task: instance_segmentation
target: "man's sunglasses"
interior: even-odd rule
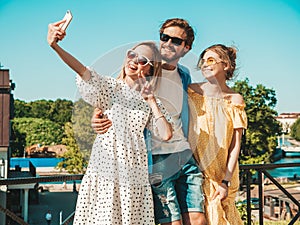
[[[180,38],[174,37],[172,37],[166,34],[162,33],[160,33],[160,40],[164,42],[168,42],[170,38],[171,40],[171,42],[176,45],[178,45],[178,46],[182,44],[182,42],[186,41]]]
[[[198,68],[199,68],[201,69],[203,66],[205,62],[207,66],[209,66],[214,65],[218,63],[222,63],[224,61],[218,61],[214,58],[213,57],[209,57],[206,59],[200,59],[199,63],[198,64]]]
[[[132,50],[128,50],[127,53],[127,58],[131,60],[137,59],[137,63],[142,66],[145,66],[149,64],[149,65],[153,66],[153,64],[151,62],[146,56],[140,55],[134,51]]]

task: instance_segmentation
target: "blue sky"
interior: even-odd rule
[[[74,100],[77,94],[74,78],[74,74],[56,55],[48,45],[46,39],[48,24],[62,19],[67,9],[71,10],[74,18],[67,31],[67,36],[61,45],[86,65],[90,65],[100,58],[108,53],[134,42],[145,40],[153,40],[158,41],[158,30],[163,21],[168,18],[179,17],[188,20],[197,33],[193,48],[187,56],[191,60],[183,63],[192,68],[198,56],[203,49],[215,43],[238,46],[238,59],[239,75],[237,79],[248,78],[251,85],[261,84],[276,91],[278,102],[275,109],[280,113],[285,112],[300,112],[300,74],[299,70],[300,62],[300,0],[254,0],[250,1],[234,0],[217,0],[213,1],[201,0],[155,0],[149,1],[125,0],[53,0],[49,1],[31,0],[0,0],[0,62],[4,69],[10,69],[10,77],[16,85],[14,92],[14,97],[25,101],[33,101],[39,99],[65,99]],[[200,74],[196,74],[195,81],[203,79]]]

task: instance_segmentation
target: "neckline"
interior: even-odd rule
[[[192,89],[193,88],[188,87],[188,92],[191,92],[189,93],[194,94],[205,99],[212,99],[216,101],[222,101],[228,104],[235,106],[240,106],[245,107],[245,104],[238,104],[231,101],[233,100],[230,100],[223,98],[212,96],[204,95],[197,92]]]

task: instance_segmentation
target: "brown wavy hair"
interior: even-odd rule
[[[237,48],[235,47],[228,47],[222,44],[215,44],[205,49],[200,55],[197,66],[198,64],[199,66],[200,61],[203,57],[206,52],[208,51],[212,51],[218,54],[218,55],[223,62],[226,63],[229,68],[226,75],[226,80],[229,80],[233,78],[235,74],[236,66],[236,58]],[[200,66],[197,67],[200,69],[202,69],[198,67]]]

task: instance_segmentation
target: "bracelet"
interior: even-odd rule
[[[156,121],[161,118],[165,116],[163,115],[158,116],[156,119],[155,117],[155,121]]]

